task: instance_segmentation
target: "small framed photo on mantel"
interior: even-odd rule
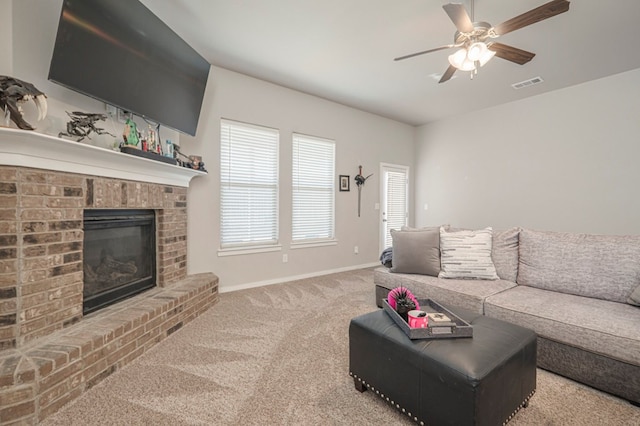
[[[339,175],[339,190],[343,192],[346,191],[350,191],[350,184],[349,175]]]

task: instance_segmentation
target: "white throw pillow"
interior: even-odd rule
[[[449,232],[441,226],[440,231],[441,269],[438,278],[472,279],[495,280],[499,279],[491,257],[492,245],[492,227],[479,230],[465,230]]]

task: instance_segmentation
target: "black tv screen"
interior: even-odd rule
[[[209,63],[139,1],[135,0],[64,0],[48,77],[51,81],[109,104],[187,134],[195,135],[210,67]]]

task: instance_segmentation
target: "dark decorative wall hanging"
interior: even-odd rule
[[[358,188],[358,217],[360,217],[361,213],[361,190],[365,183],[367,179],[373,175],[373,174],[367,175],[369,176],[364,177],[362,173],[362,168],[363,168],[360,164],[359,168],[359,172],[355,177],[355,181]]]

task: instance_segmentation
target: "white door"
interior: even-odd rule
[[[381,205],[380,214],[381,218],[380,239],[380,251],[392,246],[391,229],[398,229],[408,224],[408,207],[409,203],[408,196],[409,167],[382,163],[381,168],[382,183],[381,188]]]

